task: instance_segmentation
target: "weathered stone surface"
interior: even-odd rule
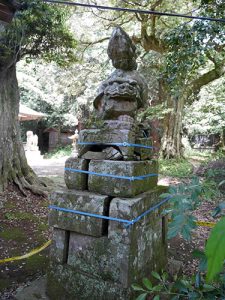
[[[116,27],[113,31],[113,32],[110,39],[107,52],[109,57],[112,61],[113,66],[118,69],[129,70],[133,70],[137,69],[137,65],[136,60],[137,56],[136,51],[136,47],[126,32],[120,27]]]
[[[96,238],[89,236],[80,235],[76,233],[71,233],[70,237],[68,257],[68,264],[78,271],[84,273],[89,274],[89,276],[94,276],[102,280],[114,282],[121,283],[123,287],[127,287],[127,274],[129,266],[129,253],[130,247],[122,243],[116,244],[112,242],[106,237]]]
[[[80,134],[79,142],[87,142],[96,143],[96,145],[79,145],[79,157],[83,157],[84,154],[88,151],[93,151],[100,152],[107,146],[103,144],[106,143],[134,143],[135,139],[135,133],[133,130],[121,129],[114,129],[105,128],[101,129],[86,129],[81,131]],[[115,149],[119,149],[124,157],[128,157],[132,158],[134,155],[134,148],[132,147],[127,147],[120,146]]]
[[[117,244],[124,244],[129,245],[129,268],[127,274],[127,285],[140,281],[146,274],[150,274],[152,270],[158,271],[165,267],[167,260],[167,241],[166,237],[167,227],[167,219],[161,216],[162,209],[165,209],[166,205],[164,205],[148,214],[144,217],[134,224],[127,227],[123,224],[118,222],[110,221],[109,224],[108,236],[111,242]],[[161,201],[159,197],[161,193],[165,192],[165,187],[158,187],[151,191],[150,191],[131,199],[115,198],[111,201],[109,215],[112,217],[128,220],[133,220]]]
[[[70,170],[65,170],[65,174],[64,176],[66,185],[68,189],[87,190],[87,181],[88,175],[83,173],[68,171]],[[67,159],[65,163],[65,168],[83,170],[88,170],[88,160],[79,158],[77,158],[71,157]]]
[[[103,152],[105,155],[105,159],[108,160],[122,160],[123,158],[123,156],[120,151],[113,147],[108,147],[104,149]]]
[[[52,198],[52,204],[59,206],[108,216],[125,220],[132,220],[138,217],[138,221],[127,227],[120,222],[98,219],[60,212],[50,211],[50,224],[62,231],[55,232],[53,247],[56,254],[52,256],[48,279],[48,292],[51,300],[80,300],[84,299],[103,300],[134,300],[135,296],[131,288],[132,283],[141,282],[144,277],[150,276],[152,270],[157,271],[165,267],[167,246],[166,242],[167,224],[166,218],[161,216],[163,206],[146,215],[142,218],[139,217],[160,201],[159,195],[165,191],[157,187],[158,173],[158,163],[154,160],[150,149],[127,147],[124,143],[133,144],[137,143],[152,146],[150,139],[150,128],[143,124],[139,125],[135,122],[137,110],[145,106],[148,99],[148,88],[144,77],[136,70],[135,53],[135,48],[128,36],[121,28],[116,28],[110,41],[108,53],[117,69],[101,84],[94,102],[98,117],[91,129],[82,130],[79,135],[79,141],[85,143],[92,143],[92,145],[79,145],[79,159],[69,159],[66,163],[66,168],[90,171],[88,174],[74,173],[68,170],[65,174],[66,183],[69,189],[76,189],[73,191],[57,193]],[[89,192],[103,194],[109,196],[94,195]],[[111,143],[121,143],[123,146],[116,146]],[[88,192],[78,192],[87,188]],[[120,178],[113,178],[108,175],[114,175]],[[150,175],[143,178],[134,178]]]
[[[158,271],[165,266],[166,260],[166,220],[162,221],[160,214],[164,206],[145,217],[135,224],[125,229],[124,224],[111,220],[108,232],[108,237],[95,238],[90,236],[86,236],[75,233],[70,234],[69,250],[67,263],[79,272],[88,274],[102,280],[119,283],[125,288],[129,287],[133,282],[141,280],[146,274],[150,274],[152,270]],[[159,195],[166,189],[157,188],[153,191],[147,192],[135,198],[129,199],[124,199],[114,198],[111,202],[109,215],[113,217],[127,220],[131,220],[139,216],[155,204],[160,202]]]
[[[103,215],[105,214],[105,209],[107,208],[109,200],[107,196],[96,194],[91,193],[84,191],[62,190],[51,194],[50,202],[53,205],[69,209],[96,214]],[[105,224],[105,220],[66,212],[59,211],[52,209],[49,214],[49,225],[54,227],[59,228],[70,231],[74,231],[80,233],[93,236],[101,236],[104,229]]]
[[[122,120],[120,120],[124,118],[122,116],[117,119],[119,120],[105,120],[103,124],[104,127],[102,128],[107,129],[113,130],[111,129],[118,130],[129,130],[136,131],[136,126],[134,122],[126,121]]]
[[[127,179],[115,178],[102,176],[98,176],[89,174],[88,179],[88,189],[92,192],[103,193],[111,196],[132,197],[138,194],[146,191],[151,189],[157,185],[158,176],[148,177],[142,180],[135,180],[131,181]],[[89,171],[104,174],[108,174],[120,176],[126,176],[130,177],[135,176],[139,176],[147,174],[158,174],[158,165],[156,161],[114,161],[106,160],[102,161],[92,160],[89,165]]]
[[[134,293],[131,288],[125,290],[120,284],[116,284],[109,281],[104,281],[94,276],[90,276],[89,274],[77,272],[75,269],[67,265],[59,265],[55,264],[51,266],[51,270],[48,274],[47,289],[47,293],[51,300],[85,300],[89,299],[94,300],[123,300],[134,299]]]
[[[153,270],[158,271],[165,267],[166,261],[166,220],[159,215],[164,207],[161,208],[146,216],[138,222],[125,229],[123,224],[114,221],[110,221],[108,237],[106,236],[98,238],[78,234],[74,232],[70,234],[70,238],[67,265],[62,266],[60,273],[60,280],[64,281],[68,271],[78,274],[85,274],[88,286],[92,287],[92,280],[97,281],[101,286],[105,288],[105,283],[115,287],[120,286],[121,290],[128,292],[126,300],[132,299],[129,289],[132,283],[141,281],[145,276],[149,276]],[[145,193],[135,198],[126,200],[126,199],[113,198],[110,209],[110,216],[126,219],[132,219],[138,216],[160,201],[159,196],[165,189],[158,188],[153,191]],[[79,284],[73,288],[72,295],[79,295],[80,287],[84,285],[79,280]],[[72,286],[76,282],[75,277],[70,278]],[[101,293],[96,299],[106,299]],[[58,267],[53,264],[53,269]]]
[[[69,239],[68,241],[69,236],[69,232],[68,231],[56,228],[54,228],[52,236],[52,243],[50,247],[50,259],[55,262],[58,263],[64,264],[67,258],[68,245]]]
[[[154,155],[153,149],[144,148],[140,147],[136,147],[135,150],[135,154],[137,154],[140,158],[140,160],[147,160],[151,159]],[[151,147],[153,146],[152,143],[151,139],[149,137],[147,138],[138,138],[135,143],[138,144],[146,146],[150,146]]]
[[[100,160],[98,159],[102,160],[106,159],[107,156],[106,153],[102,152],[99,152],[90,151],[86,152],[83,156],[82,154],[82,158],[87,159],[88,159],[91,160],[89,159]]]
[[[46,294],[47,279],[46,276],[42,276],[44,277],[40,277],[34,280],[28,285],[23,285],[19,287],[16,291],[15,297],[12,298],[15,300],[49,300],[48,296]]]
[[[133,118],[134,118],[137,112],[137,102],[135,101],[130,101],[125,99],[123,102],[123,100],[111,99],[110,100],[105,97],[104,98],[100,100],[102,101],[101,104],[104,108],[104,112],[103,113],[104,119],[116,119],[120,117],[118,116],[125,115],[129,116]],[[123,86],[118,88],[122,89],[124,87]]]

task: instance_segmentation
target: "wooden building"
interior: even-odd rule
[[[18,7],[17,6],[16,2],[13,0],[0,0],[0,21],[6,23],[10,23],[12,20],[15,12]]]

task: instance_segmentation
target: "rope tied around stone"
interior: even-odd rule
[[[104,177],[109,177],[119,179],[123,179],[132,181],[139,180],[143,180],[149,177],[154,177],[159,175],[156,173],[152,173],[139,176],[123,176],[110,174],[104,173],[100,173],[89,171],[76,169],[70,168],[65,168],[65,171],[68,171],[77,173],[81,173],[93,175]]]
[[[136,218],[131,220],[122,219],[113,217],[105,216],[97,214],[86,212],[70,209],[65,208],[54,205],[49,205],[49,208],[52,209],[59,211],[76,214],[79,215],[101,219],[110,220],[108,221],[113,221],[126,224],[125,227],[126,228],[136,223],[141,219],[150,213],[157,209],[164,204],[169,201],[172,197],[173,196],[170,196],[164,199],[160,202],[147,210]]]

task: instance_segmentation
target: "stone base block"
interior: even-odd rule
[[[59,265],[55,264],[51,265],[47,280],[47,294],[51,300],[112,300],[124,300],[135,299],[134,292],[130,289],[124,289],[121,285],[113,283],[109,281],[104,281],[84,273],[80,273],[71,267],[67,265]]]
[[[133,283],[139,281],[153,270],[158,271],[166,266],[167,244],[166,238],[167,224],[166,219],[161,217],[161,213],[165,206],[147,215],[136,223],[126,228],[123,223],[112,221],[109,222],[108,235],[100,238],[96,238],[89,236],[85,236],[75,233],[71,233],[69,243],[67,264],[74,268],[79,272],[84,272],[90,275],[94,273],[96,278],[121,284],[124,288],[128,288]],[[153,191],[142,194],[138,197],[126,200],[126,199],[113,198],[110,204],[109,215],[111,217],[129,220],[135,219],[154,205],[160,202],[159,196],[165,189],[157,188]]]
[[[95,192],[105,194],[112,196],[128,197],[132,197],[141,193],[149,190],[156,186],[158,180],[158,176],[148,177],[144,179],[140,180],[133,180],[131,181],[127,179],[107,177],[103,176],[98,176],[89,174],[88,179],[88,191]],[[126,176],[130,177],[134,176],[139,176],[147,174],[158,174],[158,163],[155,161],[115,161],[105,160],[101,161],[97,160],[92,160],[89,165],[89,171],[104,174],[108,174],[120,176]]]
[[[81,289],[85,284],[89,284],[91,290],[93,282],[98,282],[102,289],[109,289],[111,292],[105,291],[99,294],[97,299],[124,299],[128,300],[132,299],[130,289],[132,283],[139,282],[145,277],[150,276],[152,270],[158,271],[165,267],[166,263],[167,245],[166,241],[167,223],[165,218],[160,215],[164,207],[161,207],[143,218],[136,223],[128,227],[124,227],[124,224],[114,221],[109,222],[108,232],[105,232],[105,236],[97,237],[70,232],[67,240],[60,229],[55,232],[58,237],[53,244],[51,252],[57,256],[51,258],[52,266],[52,270],[61,268],[60,275],[60,281],[70,282],[66,283],[74,287],[71,292],[74,297],[70,299],[88,299],[82,297]],[[122,219],[131,220],[139,216],[155,204],[160,202],[159,195],[166,190],[162,188],[156,188],[152,191],[148,192],[131,199],[112,198],[109,209],[109,216]],[[127,298],[120,297],[114,298],[115,294],[110,294],[116,287],[120,287],[123,296],[125,294]],[[81,277],[77,282],[76,275],[71,274],[85,274],[86,278],[84,283]],[[62,240],[66,241],[65,247],[62,246]],[[72,277],[68,277],[67,270]],[[68,255],[64,255],[66,249]],[[61,266],[57,265],[61,262]],[[80,298],[76,298],[79,294]]]
[[[104,215],[108,209],[109,203],[109,199],[107,196],[95,194],[84,191],[62,190],[51,194],[50,199],[51,206],[53,205],[69,209],[91,213],[95,214]],[[68,231],[72,231],[88,235],[95,236],[101,236],[104,232],[107,221],[102,219],[98,219],[77,214],[59,211],[52,209],[49,214],[49,225],[58,228]]]
[[[66,185],[68,189],[85,190],[87,190],[87,186],[88,176],[87,174],[65,170],[65,172],[64,176]],[[67,159],[65,163],[65,168],[72,169],[84,170],[88,170],[88,160],[74,157],[71,157]]]
[[[96,145],[78,145],[79,153],[79,157],[82,157],[86,152],[91,151],[101,152],[104,147],[100,144],[109,143],[123,143],[125,142],[130,143],[134,143],[135,141],[135,131],[129,129],[125,129],[104,128],[100,129],[89,129],[81,130],[79,134],[79,142],[87,142],[100,143]],[[125,160],[134,157],[134,147],[120,147],[120,146],[116,148],[119,148]]]

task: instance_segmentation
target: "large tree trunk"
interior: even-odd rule
[[[168,113],[164,120],[164,131],[162,141],[161,149],[161,153],[163,157],[168,159],[173,158],[181,158],[183,155],[183,146],[181,141],[182,135],[182,124],[185,101],[188,100],[189,96],[193,93],[197,94],[202,87],[219,78],[225,73],[225,69],[223,65],[217,66],[216,64],[215,68],[202,75],[195,79],[186,86],[180,93],[182,96],[178,100],[174,100],[170,95],[169,91],[169,87],[164,86],[164,98],[167,99],[167,108],[170,108],[172,111]]]
[[[25,189],[29,189],[38,194],[43,194],[43,192],[37,185],[38,181],[36,176],[32,169],[28,166],[20,136],[20,131],[18,118],[19,106],[19,93],[18,84],[16,76],[16,68],[14,63],[10,66],[0,71],[0,142],[0,170],[1,174],[0,179],[0,190],[3,191],[9,182],[13,182],[17,184],[21,191],[25,193],[24,187]]]
[[[179,158],[183,157],[183,149],[181,140],[182,136],[182,121],[183,117],[184,101],[184,97],[183,97],[178,100],[173,101],[170,97],[168,103],[168,107],[172,109],[172,111],[167,114],[164,120],[164,130],[161,147],[161,151],[162,157],[168,159],[175,158]]]

